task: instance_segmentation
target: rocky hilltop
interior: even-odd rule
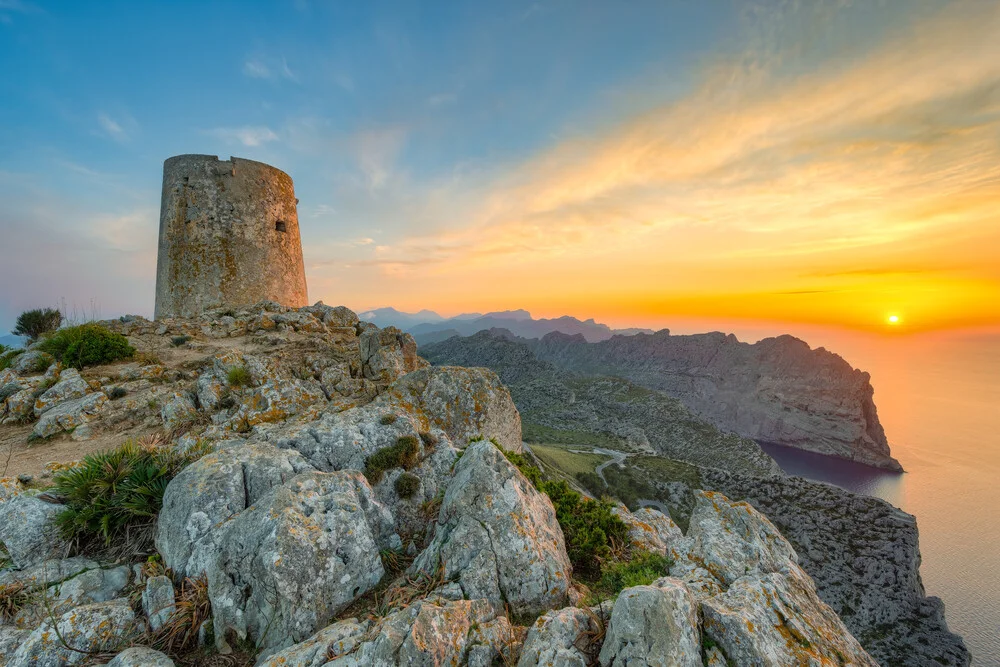
[[[102,324],[124,335],[141,357],[137,360],[71,370],[31,349],[3,376],[5,418],[16,417],[3,435],[34,433],[37,446],[118,441],[113,451],[51,465],[43,475],[4,478],[0,490],[0,666],[107,664],[111,667],[182,664],[356,667],[364,665],[727,665],[877,665],[819,593],[791,544],[760,511],[715,492],[694,492],[685,532],[656,509],[636,510],[582,498],[563,483],[546,480],[522,448],[520,415],[498,376],[486,369],[426,366],[408,335],[362,323],[350,310],[320,305],[294,310],[267,303],[246,310],[209,313],[197,319],[150,322],[136,317]]]
[[[873,390],[868,373],[854,369],[839,356],[823,349],[812,350],[805,342],[787,335],[748,344],[721,333],[675,336],[664,330],[651,335],[618,336],[591,344],[582,337],[553,333],[528,344],[539,359],[566,370],[625,378],[643,387],[659,390],[680,400],[689,410],[720,428],[761,442],[777,444],[838,457],[890,470],[903,470],[891,453],[873,401]]]

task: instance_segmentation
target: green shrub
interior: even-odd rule
[[[371,484],[377,484],[382,478],[385,471],[400,467],[407,471],[418,463],[419,447],[419,439],[414,436],[403,436],[398,438],[394,445],[380,449],[366,459],[365,475]]]
[[[209,451],[208,446],[200,443],[184,454],[156,446],[144,447],[132,441],[127,441],[118,448],[85,456],[80,465],[55,474],[49,493],[63,499],[66,507],[55,519],[64,536],[87,544],[100,540],[106,548],[117,538],[135,535],[153,526],[162,505],[163,494],[170,480],[185,467]]]
[[[108,397],[112,400],[116,400],[122,398],[128,394],[127,390],[123,387],[118,386],[110,389],[107,393]]]
[[[425,447],[429,450],[433,450],[437,445],[439,441],[438,437],[433,434],[429,432],[424,431],[419,433],[419,436]]]
[[[657,492],[647,484],[636,478],[629,469],[615,465],[609,465],[604,470],[604,476],[607,481],[609,494],[617,498],[631,510],[639,508],[639,497],[652,497]]]
[[[389,413],[391,414],[386,414],[381,416],[380,420],[379,420],[382,425],[390,425],[394,424],[397,420],[397,415]]]
[[[602,599],[607,599],[616,595],[625,588],[642,585],[647,585],[660,578],[668,575],[671,562],[666,556],[642,550],[637,550],[628,561],[609,563],[602,568],[600,581],[594,588],[594,592]]]
[[[408,472],[403,472],[396,480],[394,486],[397,495],[401,498],[409,499],[420,489],[421,481],[419,477]]]
[[[12,331],[13,335],[26,336],[33,341],[43,334],[58,329],[62,322],[62,316],[59,311],[51,308],[27,310],[18,316],[15,327]]]
[[[227,373],[227,381],[229,386],[237,388],[249,385],[251,382],[251,376],[248,370],[245,366],[233,366]]]
[[[0,352],[0,371],[7,369],[12,365],[19,355],[23,353],[24,349],[12,349],[2,346],[3,348]]]
[[[86,324],[60,329],[47,338],[39,345],[39,349],[50,354],[65,365],[79,369],[87,366],[103,364],[130,358],[135,354],[135,350],[128,342],[126,337],[97,324]]]
[[[191,336],[185,335],[179,335],[171,338],[171,344],[175,347],[180,347],[186,344],[190,339],[191,341]]]
[[[591,500],[574,490],[564,481],[545,481],[540,470],[531,463],[528,456],[504,451],[505,456],[541,491],[549,496],[556,513],[556,517],[564,536],[568,556],[573,565],[575,574],[584,579],[595,580],[600,577],[602,565],[611,562],[616,552],[623,553],[630,542],[627,525],[612,513],[613,504],[604,500]]]

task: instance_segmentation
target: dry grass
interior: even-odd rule
[[[211,602],[209,598],[207,578],[203,576],[196,578],[185,578],[175,603],[176,609],[165,625],[153,634],[151,646],[166,653],[174,655],[197,648],[199,632],[203,624],[212,618]]]
[[[18,613],[23,608],[33,603],[37,598],[37,593],[30,587],[18,580],[8,584],[0,585],[0,620],[7,622],[11,621]]]

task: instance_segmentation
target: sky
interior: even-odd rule
[[[310,300],[362,310],[384,306],[444,313],[525,308],[538,318],[571,314],[621,327],[719,321],[886,332],[927,332],[1000,325],[1000,0],[797,0],[758,2],[729,0],[430,2],[61,2],[0,0],[0,327],[7,330],[22,309],[55,304],[81,317],[152,314],[162,161],[179,153],[203,153],[261,160],[287,171],[295,181]]]

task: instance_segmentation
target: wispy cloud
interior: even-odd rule
[[[232,144],[238,143],[250,147],[255,147],[278,139],[278,135],[268,127],[264,126],[242,126],[240,127],[227,127],[217,128],[207,131],[208,134]]]
[[[267,65],[258,60],[250,59],[244,62],[243,69],[243,73],[247,76],[251,78],[268,79],[273,75]]]
[[[286,58],[274,58],[261,56],[248,58],[244,61],[242,70],[244,75],[250,78],[272,80],[282,78],[296,83],[300,82],[299,76],[292,70]]]
[[[127,142],[138,128],[138,124],[129,114],[124,114],[115,119],[106,112],[99,112],[96,118],[100,134],[119,142]]]

